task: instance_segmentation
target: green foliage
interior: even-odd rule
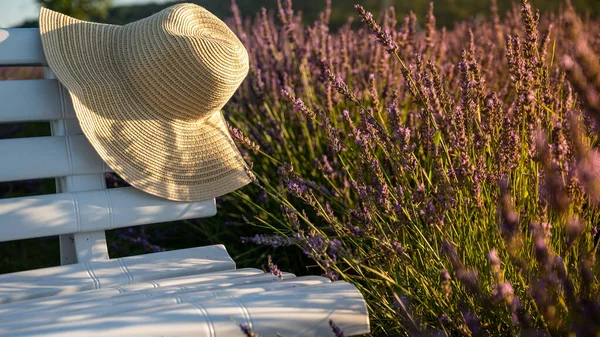
[[[391,6],[395,7],[398,16],[403,16],[413,10],[420,18],[425,15],[430,0],[415,0],[411,1],[391,0],[332,0],[331,27],[336,28],[344,24],[348,18],[354,15],[353,6],[356,2],[362,5],[368,10],[377,13]],[[477,0],[444,0],[435,2],[436,8],[436,17],[439,27],[445,26],[450,27],[456,22],[471,19],[485,17],[489,11],[489,2]],[[124,24],[144,17],[158,11],[172,3],[161,5],[152,4],[143,6],[136,6],[114,7],[110,12],[107,21],[117,24]],[[302,13],[304,23],[310,23],[318,19],[318,15],[325,7],[326,0],[309,0],[307,1],[296,1],[294,5],[296,10]],[[272,10],[276,9],[276,0],[236,0],[242,14],[248,16],[258,13],[262,7]],[[186,0],[185,2],[195,3],[204,7],[219,17],[224,18],[231,16],[230,1],[226,0],[217,1],[209,0]],[[593,17],[600,14],[600,8],[596,0],[572,0],[573,5],[583,13],[588,13]],[[532,3],[542,11],[556,11],[563,7],[563,0],[537,0]],[[499,1],[499,10],[503,12],[511,7],[512,1]]]
[[[112,4],[112,0],[37,0],[40,5],[42,6],[79,19],[84,20],[88,20],[93,17],[106,18],[108,11]]]
[[[143,18],[153,14],[175,3],[184,1],[175,1],[163,4],[132,5],[126,6],[110,7],[110,0],[37,0],[43,5],[47,7],[81,19],[123,25]],[[402,1],[398,0],[332,0],[332,9],[330,27],[334,28],[341,27],[353,13],[353,4],[359,3],[372,12],[377,13],[390,6],[394,6],[399,16],[407,15],[409,11],[414,11],[417,16],[422,17],[426,12],[429,0]],[[487,1],[472,0],[445,0],[436,2],[436,17],[438,27],[452,27],[455,22],[472,19],[479,20],[485,17],[489,11],[489,5]],[[295,3],[296,10],[303,12],[303,22],[308,23],[318,19],[318,13],[325,8],[325,0],[310,0]],[[185,2],[195,3],[204,7],[221,18],[231,17],[230,0],[186,0]],[[272,10],[276,9],[276,0],[237,0],[240,10],[246,16],[258,13],[262,7]],[[581,12],[592,17],[597,17],[600,13],[600,8],[597,4],[597,0],[572,0],[573,6]],[[557,11],[563,7],[563,0],[537,0],[533,2],[536,7],[544,11]],[[512,1],[500,1],[498,6],[501,13],[510,8]],[[23,23],[24,27],[37,27],[37,21]]]

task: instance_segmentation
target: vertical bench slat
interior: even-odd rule
[[[61,264],[73,263],[77,262],[81,263],[85,262],[109,259],[107,243],[105,231],[102,229],[98,231],[83,232],[79,230],[75,233],[63,235],[59,236],[59,241],[61,249]],[[74,179],[71,172],[69,176],[56,178],[57,192],[73,192],[102,189],[106,189],[106,185],[104,174],[95,174],[81,175]],[[58,87],[58,95],[60,106],[62,119],[51,122],[51,130],[53,135],[73,135],[80,134],[81,130],[78,123],[66,119],[67,111],[74,109],[68,92],[59,82]],[[45,78],[56,80],[56,76],[50,68],[46,67],[44,71]],[[73,156],[69,155],[66,158],[71,170],[75,165]],[[98,161],[95,166],[98,171],[102,172],[104,165],[102,161]],[[71,137],[66,137],[68,142]]]

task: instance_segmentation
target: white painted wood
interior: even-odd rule
[[[40,311],[48,312],[51,309],[63,306],[68,306],[80,303],[91,302],[100,305],[106,300],[124,295],[134,295],[140,293],[145,293],[169,288],[178,289],[183,292],[188,287],[206,287],[202,290],[208,290],[216,288],[234,286],[241,283],[238,279],[250,280],[255,280],[257,276],[265,275],[262,270],[250,268],[231,270],[192,275],[149,281],[145,281],[113,287],[105,288],[55,296],[44,297],[7,303],[0,305],[0,320],[8,320],[19,318],[19,316],[37,315],[40,313],[33,313]]]
[[[222,245],[210,246],[134,256],[122,258],[80,263],[0,275],[0,303],[5,303],[40,297],[51,296],[61,294],[68,294],[81,291],[111,287],[145,281],[220,271],[235,269],[235,264]]]
[[[220,287],[210,290],[179,292],[175,295],[168,295],[156,296],[150,292],[150,298],[120,298],[110,301],[77,303],[77,305],[56,307],[50,312],[42,315],[18,316],[11,314],[16,319],[0,321],[0,333],[5,333],[17,329],[22,329],[31,326],[35,326],[84,320],[94,319],[99,317],[114,316],[122,313],[126,314],[135,311],[158,307],[163,307],[181,303],[189,303],[200,302],[204,304],[212,301],[230,298],[237,298],[265,292],[320,285],[330,283],[329,279],[316,276],[307,276],[298,278],[288,276],[284,281],[279,281],[268,275],[261,275],[248,278],[236,279],[236,281],[247,281],[225,287]]]
[[[77,312],[77,315],[82,314],[84,310],[95,309],[86,313],[96,315],[113,313],[117,306],[123,306],[119,309],[123,312],[185,302],[192,302],[198,300],[207,300],[224,297],[234,297],[249,293],[257,292],[257,288],[265,291],[278,288],[277,284],[284,282],[270,274],[263,274],[246,277],[241,277],[233,279],[228,282],[192,283],[179,286],[172,286],[121,294],[97,302],[87,301],[54,307],[53,312],[60,312],[64,316],[68,312]],[[307,284],[317,284],[324,283],[326,279],[318,276],[319,283],[312,278],[308,279],[303,278],[297,283],[284,283],[288,286]],[[295,274],[284,273],[285,282],[296,280]]]
[[[39,66],[47,64],[43,51],[40,38],[39,29],[35,28],[10,28],[6,29],[0,29],[0,65],[10,65],[15,66],[20,65]]]
[[[66,192],[74,192],[106,189],[105,177],[103,173],[106,166],[89,144],[85,145],[86,142],[82,142],[83,147],[72,146],[70,135],[81,135],[82,131],[76,119],[68,119],[69,115],[74,115],[73,105],[68,91],[59,82],[58,87],[58,96],[60,100],[61,119],[51,122],[51,130],[53,135],[65,135],[67,162],[69,170],[68,175],[56,178],[57,193]],[[103,260],[108,260],[109,256],[105,230],[98,231],[60,235],[61,264],[80,263]],[[46,67],[44,73],[46,79],[57,80],[56,76],[50,68]],[[95,173],[74,175],[82,165]],[[76,159],[74,149],[79,149],[81,155]]]
[[[65,234],[59,235],[60,265],[67,265],[77,263],[77,260],[74,239],[74,234]]]
[[[170,221],[212,216],[216,215],[216,205],[214,199],[200,202],[177,202],[159,198],[130,187],[103,190],[97,190],[25,197],[0,200],[0,240],[4,241],[73,233],[79,233]]]
[[[177,304],[152,308],[91,319],[36,326],[7,332],[5,336],[105,336],[195,336],[242,336],[239,327],[240,322],[247,324],[257,333],[264,336],[274,336],[278,333],[286,337],[303,336],[331,336],[331,329],[328,323],[331,318],[348,335],[369,333],[369,326],[364,300],[355,287],[345,282],[334,282],[318,285],[291,288],[211,301],[203,301]]]
[[[58,99],[58,109],[60,112],[61,119],[51,121],[51,134],[55,136],[60,135],[69,135],[69,130],[73,130],[69,126],[74,123],[67,123],[66,117],[68,107],[72,108],[72,104],[66,104],[66,96],[62,86],[57,80],[55,73],[48,67],[44,67],[44,77],[48,80],[56,81],[57,85],[57,90],[55,95]],[[76,244],[76,234],[73,233],[59,235],[60,263],[62,265],[73,264],[79,262],[85,262],[85,260],[79,260],[78,256],[82,248],[77,249]],[[73,192],[82,190],[86,190],[86,186],[73,185],[73,179],[70,175],[69,177],[59,177],[55,178],[56,193]],[[98,182],[83,177],[83,182],[87,182],[91,183],[90,189],[106,186],[104,181]],[[66,162],[69,169],[69,174],[73,174],[73,169],[74,164],[69,152],[67,150]],[[107,247],[99,247],[100,258],[108,258],[108,252]],[[69,139],[67,136],[66,141],[67,147],[69,147]],[[88,246],[87,253],[94,251]],[[101,233],[100,238],[104,237],[105,233]],[[100,239],[96,235],[95,240]]]
[[[100,298],[94,297],[98,292],[103,291],[106,295],[112,288],[80,292],[76,294],[51,296],[54,300],[52,306],[40,306],[32,300],[21,302],[31,302],[35,304],[33,309],[26,306],[19,306],[20,301],[6,304],[12,309],[6,312],[0,319],[0,326],[10,324],[15,321],[23,321],[34,322],[33,318],[51,316],[58,322],[57,316],[76,315],[68,320],[80,319],[83,314],[96,316],[110,314],[117,310],[124,312],[161,305],[175,304],[182,302],[193,302],[195,298],[206,300],[225,297],[235,297],[251,293],[271,290],[283,287],[320,284],[331,282],[326,278],[314,276],[297,278],[292,274],[285,273],[283,282],[273,275],[262,272],[241,276],[233,271],[221,273],[209,273],[202,282],[187,282],[174,285],[122,293],[114,293],[110,296]],[[213,280],[209,278],[212,274],[217,274]],[[281,283],[287,284],[282,286],[277,285]],[[204,275],[194,275],[198,278]],[[35,322],[42,322],[42,320],[35,320]]]
[[[59,85],[57,80],[51,79],[45,79],[43,80],[22,80],[0,81],[0,100],[2,104],[0,107],[0,122],[3,123],[45,121],[51,121],[63,118],[76,119],[72,105],[67,106],[65,111],[62,110],[59,93]]]
[[[104,178],[103,173],[111,172],[110,168],[103,162],[91,145],[83,135],[73,136],[34,137],[30,138],[6,139],[0,140],[0,157],[4,161],[0,168],[0,181],[9,181],[69,176],[74,177],[81,175],[96,175],[97,181],[101,182]]]
[[[78,263],[103,260],[108,260],[109,256],[105,230],[101,229],[93,232],[88,231],[73,233],[73,242],[75,246],[76,259]],[[75,176],[71,175],[58,179],[63,185],[60,191],[73,191],[106,190],[106,183],[104,173],[100,174],[82,175]],[[73,158],[69,157],[70,167],[75,167]],[[98,171],[104,167],[103,162],[98,163]]]
[[[83,262],[103,260],[109,259],[106,236],[104,230],[99,231],[79,233],[73,233],[75,247],[75,251],[77,256],[77,260],[79,263]]]

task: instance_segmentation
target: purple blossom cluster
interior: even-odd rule
[[[289,246],[294,244],[294,241],[292,239],[278,235],[272,235],[256,234],[252,237],[242,237],[240,238],[243,243],[250,243],[258,245],[263,245],[270,246],[275,248],[280,247]]]
[[[283,274],[281,270],[279,269],[277,265],[272,262],[272,259],[270,255],[268,257],[268,266],[270,274],[276,277],[280,280],[284,279],[283,278]]]
[[[360,5],[355,5],[355,8],[362,22],[371,30],[373,34],[378,40],[386,49],[386,52],[393,53],[399,48],[390,33],[389,29],[382,29],[379,24],[378,25],[373,17],[372,13],[368,12]]]
[[[234,137],[262,179],[257,198],[246,192],[253,204],[243,206],[263,218],[277,231],[246,238],[245,242],[277,247],[295,245],[318,265],[325,277],[352,281],[367,298],[375,330],[393,334],[503,335],[593,335],[599,332],[598,223],[600,216],[600,162],[597,121],[600,117],[600,22],[580,19],[570,5],[561,13],[541,15],[525,0],[501,16],[496,1],[490,2],[490,20],[457,23],[452,29],[437,29],[433,2],[422,25],[411,11],[401,21],[393,8],[383,10],[377,18],[358,4],[355,8],[363,26],[354,28],[351,19],[335,32],[327,26],[331,11],[327,8],[313,24],[305,25],[289,0],[279,4],[274,16],[265,10],[244,22],[235,6],[232,27],[248,48],[252,67],[250,75],[229,104],[227,113],[244,123],[236,126]]]
[[[248,324],[244,323],[243,323],[239,325],[240,327],[240,329],[245,336],[250,337],[261,337],[261,336],[253,331]]]
[[[154,231],[148,234],[145,227],[130,227],[128,228],[119,230],[119,234],[117,235],[118,243],[114,241],[111,245],[111,248],[117,251],[126,251],[126,246],[129,245],[140,247],[146,252],[160,252],[165,251],[165,248],[153,243],[152,241],[161,239],[163,235],[158,231]]]
[[[331,327],[333,332],[335,336],[336,337],[344,337],[346,336],[342,330],[331,320],[329,322],[330,327]]]

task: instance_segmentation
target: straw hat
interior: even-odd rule
[[[172,200],[195,201],[210,199],[228,193],[251,182],[254,178],[231,138],[220,110],[231,97],[247,74],[249,68],[247,51],[235,35],[222,21],[202,7],[191,4],[177,4],[144,19],[122,26],[84,22],[42,7],[39,20],[42,43],[49,66],[70,93],[78,120],[85,135],[102,158],[113,170],[134,187],[151,194]]]

